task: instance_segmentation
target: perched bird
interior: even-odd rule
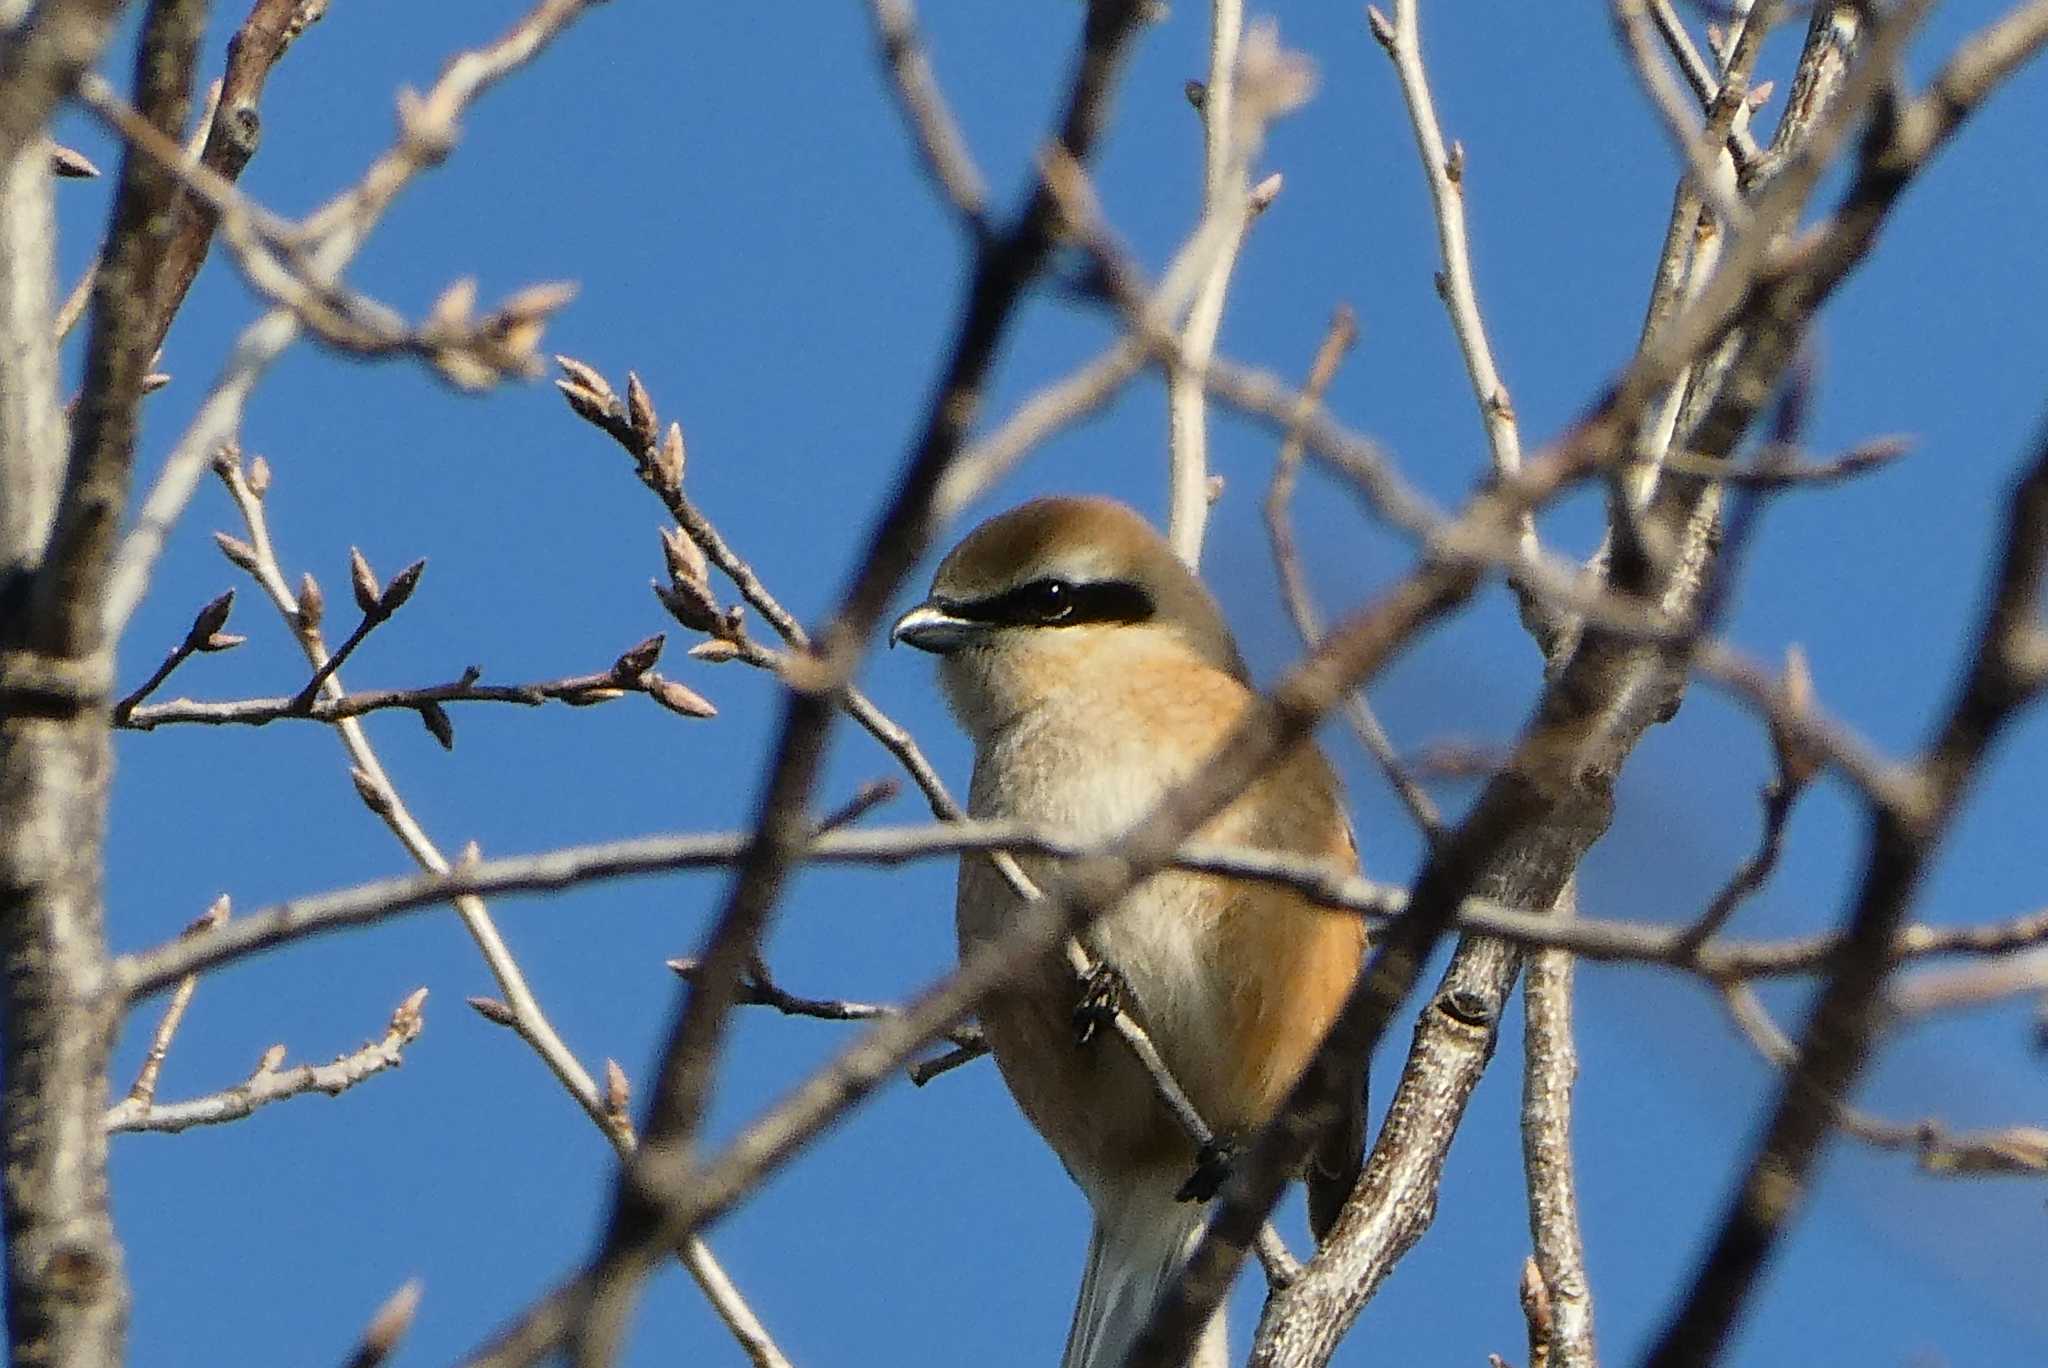
[[[976,746],[969,810],[977,817],[1027,819],[1098,840],[1118,835],[1203,764],[1254,700],[1244,665],[1215,600],[1137,512],[1105,498],[1055,497],[1031,502],[980,525],[939,565],[929,598],[896,621],[890,638],[935,653],[948,702]],[[1172,871],[1152,877],[1085,933],[1084,944],[1128,988],[1121,1002],[1150,1034],[1171,1073],[1221,1141],[1247,1135],[1275,1113],[1322,1040],[1355,980],[1366,945],[1361,921],[1277,887]],[[1057,955],[983,1005],[982,1021],[1007,1088],[1089,1199],[1095,1223],[1063,1368],[1107,1368],[1121,1363],[1200,1234],[1206,1216],[1191,1193],[1213,1193],[1221,1151],[1201,1155],[1118,1040],[1077,1041],[1077,1010],[1084,996],[1065,957]],[[1198,833],[1200,838],[1357,864],[1333,769],[1313,744],[1301,744]],[[1306,1173],[1316,1236],[1325,1234],[1359,1173],[1363,1135],[1363,1067]],[[955,910],[962,953],[1000,935],[1021,910],[1019,897],[986,857],[962,859]],[[1204,1332],[1189,1368],[1224,1365],[1227,1343],[1220,1311]],[[1045,861],[1023,861],[1041,885],[1053,871]]]

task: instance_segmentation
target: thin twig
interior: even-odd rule
[[[1715,156],[1724,155],[1730,129],[1718,125],[1711,106],[1704,126],[1655,47],[1657,40],[1645,0],[1610,0],[1614,25],[1629,63],[1671,141],[1683,158],[1693,187],[1723,225],[1746,231],[1751,213],[1733,193],[1731,186],[1716,173]],[[1739,103],[1746,89],[1725,81],[1716,90],[1717,102]]]
[[[402,1063],[403,1049],[417,1037],[423,1025],[421,1009],[428,992],[423,987],[410,995],[393,1013],[383,1036],[327,1064],[281,1068],[285,1048],[280,1044],[267,1051],[247,1080],[231,1089],[180,1102],[158,1103],[132,1095],[108,1110],[102,1123],[109,1134],[137,1131],[175,1133],[200,1125],[221,1124],[241,1119],[272,1103],[317,1092],[333,1096]]]
[[[1756,848],[1730,876],[1681,938],[1680,946],[1688,952],[1695,951],[1717,935],[1743,901],[1754,895],[1774,873],[1783,851],[1785,829],[1794,808],[1819,768],[1814,751],[1800,743],[1787,729],[1773,725],[1770,730],[1776,761],[1777,776],[1761,790],[1764,819]],[[1789,710],[1800,714],[1810,710],[1812,691],[1802,652],[1789,652],[1784,679],[1784,694]]]
[[[885,64],[890,72],[898,104],[914,134],[925,170],[973,237],[988,233],[986,182],[980,173],[938,85],[909,0],[870,0]]]
[[[111,718],[116,726],[125,725],[139,704],[164,683],[175,670],[195,653],[224,651],[240,644],[245,638],[221,633],[232,608],[234,592],[230,590],[205,604],[196,615],[184,638],[166,654],[165,658],[146,680],[114,705]]]
[[[1980,965],[1929,967],[1903,976],[1888,988],[1885,999],[1886,1010],[1892,1017],[1903,1019],[1976,1008],[2016,996],[2048,992],[2048,948],[2040,948]]]
[[[406,355],[428,362],[441,378],[463,389],[481,390],[511,379],[532,378],[540,372],[539,341],[547,320],[573,297],[574,288],[564,283],[537,284],[518,291],[491,312],[476,314],[476,282],[465,277],[446,287],[420,324],[410,324],[393,308],[317,274],[308,266],[299,242],[304,230],[258,208],[225,179],[185,159],[170,140],[141,120],[106,82],[89,74],[80,81],[79,99],[133,145],[182,178],[189,193],[212,209],[220,236],[246,281],[272,305],[290,310],[305,329],[323,343],[367,360]]]
[[[188,975],[179,981],[154,1031],[143,1063],[125,1099],[128,1104],[147,1110],[154,1099],[161,1071],[173,1041],[197,989],[197,975]],[[217,926],[226,920],[230,912],[230,900],[223,894],[208,910],[186,928],[185,935],[194,935]]]
[[[1667,49],[1671,53],[1702,111],[1710,110],[1719,94],[1720,79],[1700,54],[1669,0],[1645,0],[1648,13]],[[1753,137],[1746,128],[1735,128],[1729,135],[1728,147],[1738,172],[1747,175],[1761,155]]]
[[[1464,196],[1466,157],[1461,143],[1446,145],[1439,124],[1421,48],[1418,0],[1396,0],[1391,24],[1376,10],[1367,11],[1373,33],[1395,65],[1434,211],[1441,265],[1437,287],[1454,328],[1486,434],[1493,470],[1500,475],[1512,474],[1522,463],[1520,440],[1513,402],[1495,362],[1477,295],[1471,264]],[[1526,551],[1534,555],[1534,528],[1530,523],[1521,529]]]
[[[1312,647],[1323,633],[1323,623],[1313,601],[1294,536],[1290,510],[1304,447],[1299,422],[1289,425],[1283,437],[1264,507],[1269,539],[1281,585],[1282,598],[1304,647]],[[1433,839],[1442,822],[1434,803],[1407,769],[1363,692],[1355,691],[1345,701],[1344,712],[1358,738],[1427,838]],[[1300,413],[1304,419],[1325,393],[1343,357],[1356,339],[1356,321],[1349,307],[1337,309],[1314,358],[1302,394]]]
[[[679,715],[704,718],[716,715],[716,708],[695,691],[654,671],[629,680],[598,672],[507,685],[480,684],[482,669],[471,665],[456,679],[445,683],[402,689],[353,689],[337,697],[322,694],[303,703],[295,696],[269,696],[228,700],[174,699],[138,706],[115,725],[140,732],[175,725],[263,726],[276,721],[301,720],[325,724],[387,710],[424,712],[431,707],[454,703],[497,703],[533,707],[552,700],[579,707],[598,705],[628,694],[646,694]]]

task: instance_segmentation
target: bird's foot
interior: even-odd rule
[[[1205,1202],[1214,1197],[1228,1179],[1245,1147],[1241,1140],[1232,1135],[1217,1135],[1202,1146],[1193,1171],[1176,1193],[1176,1200],[1187,1202]]]
[[[1072,1015],[1076,1046],[1087,1046],[1101,1028],[1112,1026],[1128,995],[1128,986],[1121,973],[1112,965],[1105,961],[1097,964],[1084,983],[1082,993]]]

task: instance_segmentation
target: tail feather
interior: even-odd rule
[[[1177,1181],[1135,1187],[1098,1206],[1075,1316],[1062,1361],[1062,1368],[1119,1368],[1148,1322],[1156,1301],[1175,1276],[1202,1233],[1206,1218],[1203,1205],[1176,1200]],[[1204,1330],[1186,1368],[1227,1368],[1228,1346],[1223,1311],[1219,1308]]]

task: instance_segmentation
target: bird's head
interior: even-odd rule
[[[980,737],[1066,690],[1088,686],[1108,671],[1146,670],[1163,662],[1196,663],[1243,678],[1244,667],[1214,599],[1156,531],[1136,511],[1111,499],[1067,496],[1037,499],[980,524],[941,561],[928,597],[895,622],[889,638],[941,656],[941,678],[954,709],[970,732]]]

